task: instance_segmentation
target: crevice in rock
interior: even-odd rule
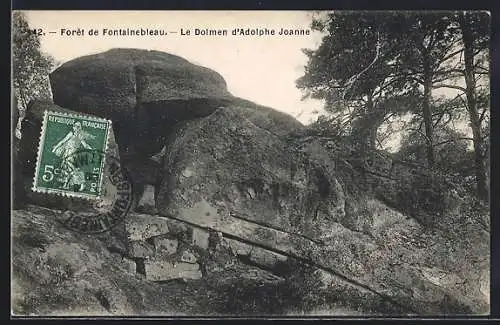
[[[146,274],[145,267],[145,263],[144,259],[139,258],[135,258],[134,260],[136,264],[136,273],[138,273],[145,276]]]
[[[94,295],[97,299],[102,307],[106,309],[106,311],[111,312],[111,305],[103,290],[100,290],[96,292],[95,291]]]
[[[315,267],[324,271],[342,280],[359,289],[368,291],[382,298],[383,300],[388,302],[404,311],[406,311],[417,314],[419,313],[409,306],[405,306],[396,301],[392,298],[377,291],[369,286],[352,279],[346,276],[340,272],[332,268],[321,265],[305,258],[279,249],[258,243],[239,237],[233,235],[226,232],[219,231],[227,238],[237,240],[247,244],[262,248],[297,260],[307,265]],[[193,223],[178,219],[172,216],[166,216],[169,218],[180,221],[184,222],[194,227],[200,228],[199,226]]]
[[[127,252],[115,246],[106,247],[108,248],[106,249],[111,253],[115,253],[119,255],[119,256],[123,258],[123,257],[127,257]]]
[[[160,236],[156,236],[150,237],[145,239],[145,242],[153,246],[155,245],[155,238],[160,238],[165,236],[163,235],[158,235]]]
[[[275,269],[274,268],[265,266],[266,265],[259,264],[255,262],[251,259],[250,255],[237,254],[237,257],[240,262],[249,266],[256,267],[260,269],[264,270],[277,275],[282,275],[278,273],[277,273]]]
[[[236,219],[256,224],[257,225],[285,233],[290,235],[300,237],[319,245],[323,244],[323,242],[319,240],[316,240],[306,235],[295,233],[290,232],[268,224],[251,219],[250,218],[241,216],[241,212],[237,215],[233,213],[230,213],[230,216]]]
[[[360,289],[368,291],[380,297],[384,300],[403,310],[407,310],[414,313],[418,313],[410,307],[402,305],[390,297],[380,293],[367,285],[363,284],[344,275],[340,272],[331,268],[325,267],[305,258],[296,255],[290,254],[287,252],[253,242],[223,232],[223,235],[228,238],[238,240],[248,244],[256,246],[267,250],[272,251],[297,260],[307,265],[315,267],[329,273],[334,276]]]
[[[331,192],[330,183],[328,179],[325,174],[320,168],[316,167],[314,170],[317,182],[317,187],[320,195],[322,199],[328,198]]]

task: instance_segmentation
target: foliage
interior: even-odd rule
[[[419,127],[407,130],[400,155],[407,155],[415,161],[454,175],[461,174],[465,170],[474,172],[478,189],[484,188],[483,164],[487,165],[488,139],[489,98],[488,57],[490,18],[486,12],[475,11],[403,12],[360,12],[336,11],[313,19],[311,27],[325,34],[317,50],[304,49],[308,61],[304,75],[297,80],[297,87],[305,92],[304,99],[309,97],[323,99],[329,115],[311,126],[324,133],[329,129],[339,135],[350,134],[358,145],[356,150],[366,159],[368,151],[388,142],[398,131],[393,126],[395,120],[404,127],[406,115],[413,116],[413,126]],[[454,125],[468,122],[472,132],[469,144],[459,140],[466,137]],[[437,90],[447,90],[446,98],[436,96]],[[464,148],[473,142],[473,155]],[[478,194],[484,196],[484,189]]]
[[[312,28],[319,30],[325,30],[327,34],[317,50],[303,50],[309,59],[304,75],[296,81],[298,88],[306,91],[305,97],[325,99],[325,109],[331,113],[339,113],[348,111],[347,118],[355,119],[363,116],[368,96],[379,98],[381,102],[375,102],[375,109],[387,111],[404,110],[406,105],[393,105],[395,99],[411,98],[407,92],[415,92],[415,88],[402,78],[394,79],[394,67],[390,63],[396,55],[398,43],[391,40],[389,22],[394,18],[392,14],[385,15],[373,14],[365,12],[337,12],[330,14],[326,21],[313,21]],[[390,105],[383,100],[393,94]]]
[[[473,162],[472,153],[468,148],[471,140],[464,135],[448,126],[437,129],[434,135],[434,140],[436,152],[436,160],[435,167],[440,170],[449,174],[458,174],[465,176],[472,174]],[[417,131],[413,131],[404,136],[400,149],[395,155],[400,159],[422,165],[425,165],[425,149],[426,143],[423,135]]]
[[[344,136],[348,136],[347,128],[339,120],[334,117],[324,115],[320,115],[314,122],[307,126],[306,132],[310,135],[321,136],[336,138]]]
[[[446,184],[440,181],[437,181],[437,178],[430,176],[423,176],[419,174],[414,174],[409,177],[401,180],[400,179],[398,195],[399,196],[397,201],[404,205],[402,210],[407,212],[414,217],[423,215],[427,213],[435,215],[441,215],[449,208],[445,206],[445,197],[448,190]]]
[[[13,86],[18,103],[17,107],[20,111],[21,119],[25,111],[30,100],[34,98],[45,99],[51,97],[48,75],[55,63],[53,58],[41,52],[40,38],[29,26],[24,14],[20,12],[14,12],[12,26],[12,46],[13,68]]]
[[[306,97],[320,98],[325,100],[325,107],[341,124],[346,126],[362,145],[360,149],[364,152],[365,143],[373,149],[376,145],[377,129],[389,118],[411,112],[418,114],[423,109],[423,117],[429,116],[429,102],[431,98],[431,85],[438,76],[442,78],[443,69],[441,65],[449,59],[446,55],[456,42],[458,38],[456,30],[450,27],[451,21],[449,15],[442,13],[403,13],[389,12],[385,13],[369,12],[334,12],[324,21],[313,21],[312,27],[327,33],[318,49],[314,51],[304,50],[309,59],[304,76],[297,80],[297,86],[306,91]],[[432,139],[432,118],[424,119],[426,132]],[[420,87],[424,88],[423,94]]]

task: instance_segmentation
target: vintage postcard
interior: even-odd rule
[[[490,314],[490,12],[480,11],[12,11],[12,113],[11,318],[54,317],[244,317],[376,317],[473,316]]]

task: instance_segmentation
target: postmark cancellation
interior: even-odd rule
[[[95,154],[97,152],[106,152],[108,145],[111,124],[110,120],[85,115],[64,113],[47,110],[44,115],[38,151],[36,167],[33,184],[33,191],[44,193],[52,193],[65,196],[92,199],[97,199],[101,195],[103,179],[104,161],[103,155]]]

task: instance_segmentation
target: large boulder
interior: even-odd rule
[[[273,135],[282,138],[287,138],[291,135],[304,130],[305,129],[304,125],[290,115],[269,107],[263,106],[241,98],[236,97],[227,101],[225,106],[236,112],[240,113],[251,122],[255,125],[269,132]]]
[[[208,117],[187,123],[167,147],[162,181],[157,191],[157,208],[165,215],[193,214],[197,206],[212,206],[215,213],[231,214],[289,232],[302,233],[307,236],[321,237],[326,220],[344,213],[343,191],[340,185],[324,166],[316,164],[305,156],[299,156],[279,137],[271,132],[272,126],[265,128],[252,123],[239,109],[231,107],[219,109]],[[198,216],[209,220],[215,215]]]
[[[157,190],[156,203],[160,214],[220,232],[225,236],[309,263],[348,283],[381,296],[385,300],[409,313],[428,314],[455,313],[488,313],[490,296],[480,288],[487,285],[489,263],[488,256],[489,233],[476,224],[463,225],[470,238],[451,237],[439,229],[433,229],[373,198],[361,195],[346,186],[347,182],[354,182],[356,178],[346,179],[342,177],[343,166],[330,157],[322,146],[313,141],[299,149],[281,137],[254,123],[242,111],[232,108],[222,108],[207,117],[186,123],[167,146],[162,180]]]
[[[290,116],[274,110],[231,95],[227,89],[226,82],[217,72],[191,63],[183,58],[163,52],[134,49],[114,49],[103,53],[81,57],[67,62],[51,73],[50,80],[55,104],[69,109],[111,119],[123,164],[130,172],[133,180],[137,183],[135,187],[140,193],[145,184],[155,185],[161,177],[159,166],[149,159],[160,152],[169,136],[174,136],[178,123],[210,115],[220,107],[229,107],[240,111],[256,124],[275,134],[284,136],[293,131],[301,128],[302,124]]]
[[[112,119],[122,154],[128,150],[150,156],[161,150],[163,135],[176,121],[209,115],[220,105],[221,100],[231,97],[224,80],[217,72],[191,63],[183,58],[163,52],[134,49],[113,49],[106,52],[82,57],[67,62],[51,73],[50,80],[55,104],[77,111]]]

